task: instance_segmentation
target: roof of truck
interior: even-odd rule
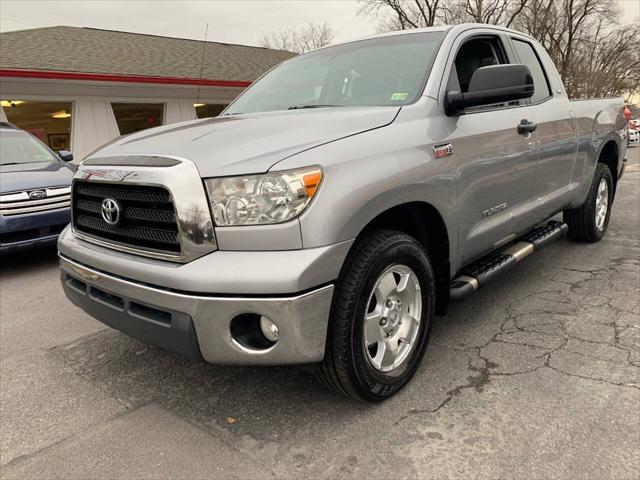
[[[415,34],[417,33],[444,32],[455,31],[459,33],[466,30],[478,28],[489,29],[521,35],[528,37],[530,37],[528,34],[504,27],[496,25],[477,23],[462,23],[464,24],[450,25],[443,25],[414,29],[400,30],[382,33],[345,41],[323,47],[326,48],[337,45],[341,45],[364,40],[394,36]]]

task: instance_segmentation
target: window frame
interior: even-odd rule
[[[166,121],[167,109],[167,101],[149,101],[144,98],[140,100],[135,100],[127,99],[126,101],[116,100],[110,97],[104,97],[109,104],[114,121],[118,130],[119,136],[134,134],[148,129],[167,125]],[[113,107],[114,104],[148,105],[161,105],[162,109],[161,121],[160,125],[156,125],[152,126],[126,134],[123,134],[120,129],[114,108]]]
[[[77,111],[76,106],[77,98],[72,96],[58,95],[38,95],[28,94],[12,95],[10,92],[2,94],[3,99],[7,97],[11,97],[29,102],[56,103],[66,103],[70,104],[69,137],[69,147],[70,151],[73,151],[74,141],[75,136],[74,129],[76,127],[75,123],[75,119]],[[16,125],[20,130],[24,130],[31,135],[37,140],[46,146],[57,158],[57,153],[47,144],[49,143],[41,140],[23,127]],[[6,108],[4,112],[8,122],[11,123],[8,118]]]
[[[525,65],[522,60],[515,46],[515,41],[518,41],[530,46],[541,69],[548,89],[548,95],[539,101],[533,102],[532,97],[526,100],[526,104],[531,106],[543,104],[554,97],[553,89],[548,74],[537,50],[535,45],[531,41],[521,37],[510,35],[509,40],[511,44],[513,52],[516,57],[521,64]]]

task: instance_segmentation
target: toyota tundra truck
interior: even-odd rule
[[[137,339],[195,360],[234,365],[296,365],[314,369],[321,381],[338,392],[362,401],[379,402],[393,395],[411,379],[423,359],[434,315],[444,315],[450,302],[463,299],[544,246],[565,235],[577,242],[597,242],[605,235],[625,155],[628,131],[622,99],[571,101],[549,56],[533,38],[512,30],[477,23],[392,33],[328,47],[290,59],[270,70],[244,92],[218,117],[159,127],[118,138],[87,157],[80,163],[71,186],[72,222],[58,242],[63,288],[70,300],[96,319]]]

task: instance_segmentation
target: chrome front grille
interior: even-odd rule
[[[97,155],[81,162],[75,174],[71,197],[72,231],[74,235],[84,241],[122,252],[167,261],[185,263],[217,250],[217,244],[206,193],[198,170],[193,162],[184,158],[134,154],[130,155]]]
[[[73,187],[73,225],[77,231],[107,240],[140,248],[158,250],[168,252],[181,252],[179,233],[174,206],[169,192],[162,187],[152,186],[117,184],[102,184],[95,182],[75,181]],[[119,216],[116,224],[111,224],[106,221],[103,215],[102,202],[106,199],[114,199],[119,205]]]
[[[53,187],[48,188],[28,190],[0,195],[0,215],[7,216],[39,212],[69,207],[71,187]]]

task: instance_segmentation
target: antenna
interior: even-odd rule
[[[206,26],[203,46],[200,75],[200,80],[202,80],[205,60],[205,55],[207,42],[208,28],[208,24],[207,22]],[[196,102],[194,103],[199,103],[200,97],[201,81],[198,85]]]

